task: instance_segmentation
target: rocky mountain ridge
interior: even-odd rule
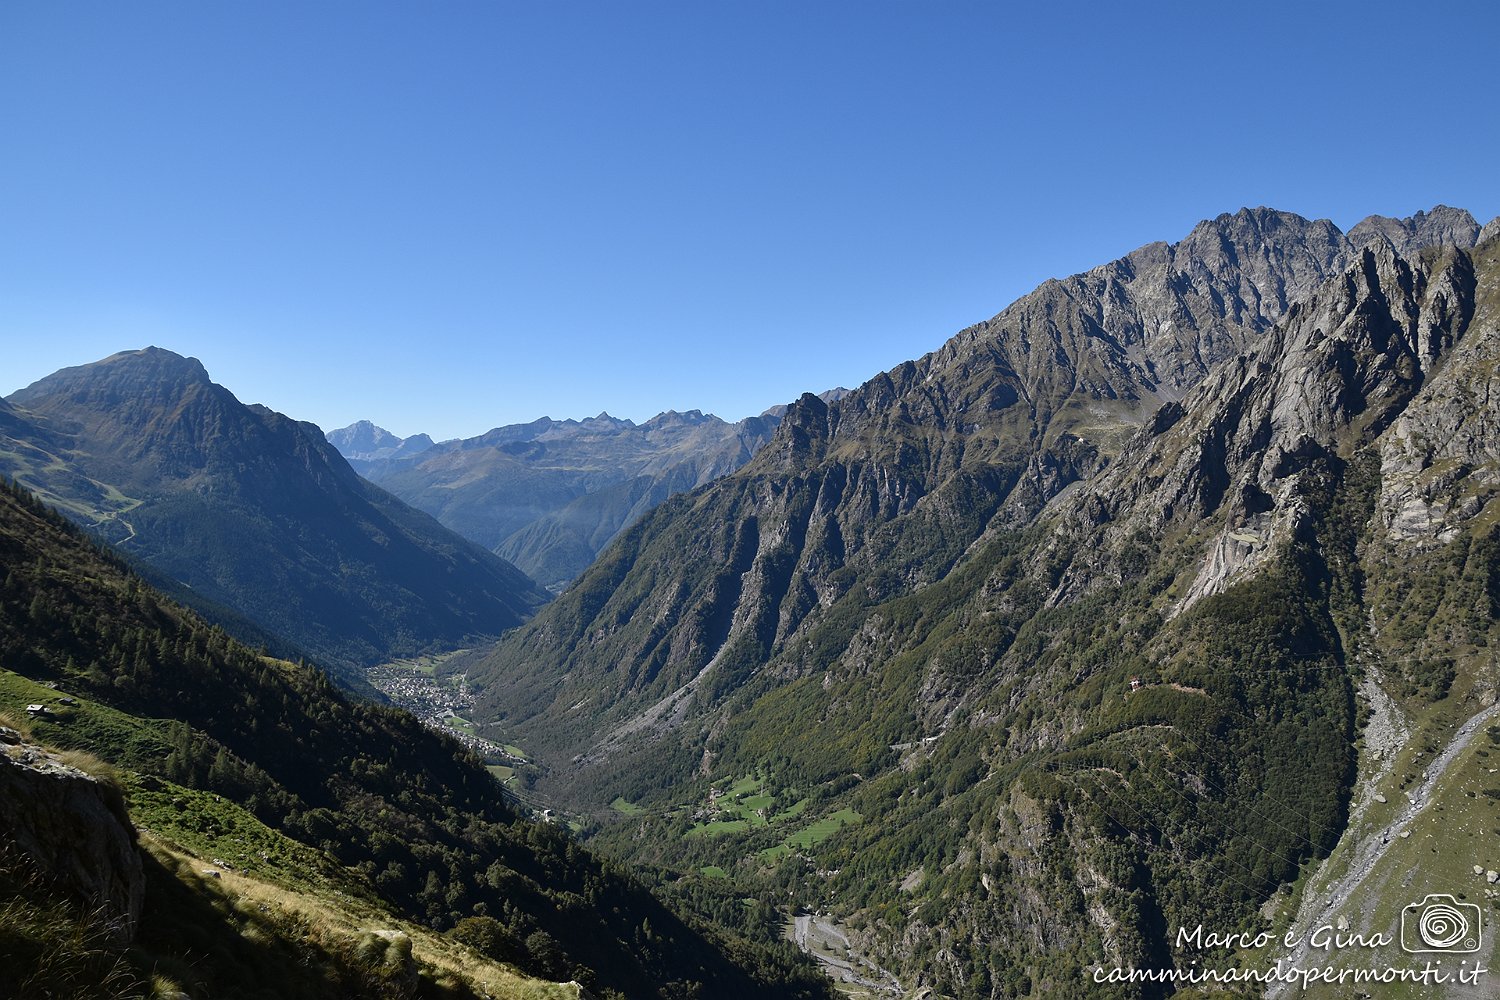
[[[443,442],[416,450],[381,439],[376,453],[351,452],[377,440],[358,425],[328,435],[362,475],[434,517],[456,532],[492,550],[555,591],[566,585],[622,530],[671,495],[700,486],[740,468],[770,437],[780,417],[770,413],[732,423],[697,410],[664,412],[640,424],[604,413],[582,420],[540,418],[529,423],[501,426],[473,438]]]
[[[833,406],[807,396],[791,407],[771,443],[734,476],[668,501],[615,543],[570,591],[467,671],[497,728],[553,766],[542,787],[599,816],[606,802],[631,816],[600,832],[601,842],[640,861],[714,866],[756,884],[767,877],[810,905],[834,906],[854,943],[915,987],[959,997],[1070,993],[1090,967],[1177,963],[1162,927],[1250,920],[1276,890],[1339,841],[1356,772],[1357,693],[1370,684],[1434,734],[1498,691],[1493,661],[1500,555],[1493,528],[1500,473],[1494,447],[1498,247],[1453,245],[1450,212],[1403,225],[1432,245],[1403,251],[1372,222],[1360,247],[1329,225],[1251,211],[1201,224],[1183,246],[1152,245],[1116,263],[1041,289],[932,354],[876,378]],[[768,808],[739,827],[712,804],[753,779]]]
[[[546,732],[549,742],[581,727],[571,707],[584,697],[600,715],[582,728],[599,733],[701,695],[701,685],[728,690],[776,652],[793,648],[840,600],[880,601],[940,580],[987,529],[1024,526],[1069,484],[1096,475],[1156,408],[1182,398],[1215,364],[1241,353],[1302,297],[1363,253],[1330,223],[1261,208],[1203,221],[1179,244],[1155,243],[1079,276],[1045,283],[987,322],[960,332],[937,351],[878,376],[832,404],[806,395],[789,409],[772,439],[743,470],[713,488],[666,506],[604,556],[563,599],[497,649],[489,661],[470,673],[480,683],[506,681],[484,705],[496,716]],[[1439,240],[1468,231],[1452,211],[1440,207],[1412,224],[1412,231]],[[1381,231],[1374,221],[1350,232],[1375,243]]]

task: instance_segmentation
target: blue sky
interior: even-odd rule
[[[196,356],[238,396],[332,428],[366,416],[400,434],[471,435],[501,423],[608,412],[641,420],[663,409],[702,408],[733,419],[835,384],[851,385],[926,351],[1045,280],[1100,264],[1152,239],[1178,240],[1201,218],[1262,203],[1349,226],[1369,213],[1405,215],[1441,202],[1468,208],[1483,222],[1499,213],[1500,111],[1490,70],[1500,45],[1500,16],[1492,3],[1179,3],[756,2],[48,3],[13,1],[0,8],[0,394],[61,368],[150,343]]]

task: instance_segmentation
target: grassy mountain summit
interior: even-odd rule
[[[468,670],[492,719],[552,767],[543,785],[578,808],[629,816],[601,831],[598,842],[638,860],[708,867],[751,885],[776,884],[805,907],[831,909],[846,936],[905,986],[956,996],[1153,996],[1150,986],[1089,984],[1088,970],[1108,966],[1186,967],[1196,957],[1172,951],[1172,927],[1260,928],[1293,913],[1311,862],[1334,851],[1358,810],[1352,789],[1380,773],[1355,741],[1371,712],[1441,742],[1496,696],[1496,487],[1497,246],[1449,209],[1410,222],[1350,231],[1262,209],[1205,221],[1179,244],[1152,244],[1112,264],[1041,288],[929,355],[876,378],[832,405],[806,396],[789,410],[771,443],[734,476],[669,501],[623,535],[570,591]]]
[[[644,885],[574,843],[562,830],[519,818],[479,761],[403,712],[345,699],[318,671],[255,654],[163,597],[23,491],[5,484],[0,495],[0,710],[0,786],[6,797],[0,829],[21,833],[0,845],[0,992],[7,996],[380,997],[578,998],[580,984],[602,997],[822,996],[822,985],[786,951],[713,934],[664,906]],[[75,868],[98,872],[91,882],[123,887],[110,896],[122,918],[101,927]],[[88,800],[83,768],[106,785],[94,814],[51,802]],[[94,826],[133,824],[127,836],[104,840]],[[111,859],[140,845],[135,867]],[[46,847],[79,844],[58,863]],[[748,929],[754,911],[734,901]]]
[[[202,600],[227,606],[327,662],[358,665],[504,630],[525,620],[546,598],[539,588],[511,565],[443,528],[357,476],[317,429],[258,405],[247,406],[209,378],[199,361],[148,347],[54,374],[8,397],[0,469]]]

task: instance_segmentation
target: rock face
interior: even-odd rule
[[[128,945],[133,938],[141,915],[144,892],[144,874],[134,832],[118,791],[37,746],[26,743],[16,732],[0,727],[0,837],[16,845],[80,904],[96,912],[116,945]]]
[[[1298,305],[1258,348],[1219,367],[1180,405],[1163,412],[1103,475],[1072,499],[1066,519],[1097,523],[1099,553],[1116,546],[1131,532],[1220,517],[1224,527],[1183,601],[1185,607],[1251,573],[1277,551],[1277,544],[1296,537],[1307,516],[1303,471],[1334,454],[1339,441],[1355,435],[1377,440],[1381,484],[1375,514],[1391,538],[1425,548],[1450,542],[1500,485],[1495,407],[1484,403],[1500,397],[1492,365],[1499,347],[1493,326],[1472,323],[1482,286],[1475,270],[1493,271],[1494,246],[1471,253],[1444,248],[1409,258],[1379,239],[1368,246],[1349,270]],[[1053,602],[1075,599],[1089,570],[1080,563],[1062,577]]]

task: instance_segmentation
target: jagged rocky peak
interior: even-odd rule
[[[651,429],[665,427],[671,425],[694,425],[709,422],[721,422],[718,417],[711,415],[706,415],[698,408],[685,411],[668,410],[660,413],[649,420],[642,426]]]
[[[837,404],[834,424],[858,412],[904,406],[911,419],[977,428],[998,412],[1022,403],[1048,439],[1060,432],[1077,433],[1109,451],[1121,428],[1132,428],[1160,403],[1181,398],[1215,365],[1252,347],[1294,304],[1355,262],[1362,246],[1375,239],[1371,221],[1354,241],[1327,219],[1311,220],[1291,212],[1248,207],[1201,222],[1178,243],[1150,243],[1115,261],[1071,277],[1046,282],[990,320],[961,332],[935,353],[878,377]],[[1441,206],[1406,220],[1387,220],[1401,240],[1382,240],[1404,254],[1433,245],[1472,246],[1479,233],[1469,213]]]
[[[581,419],[567,418],[559,420],[544,416],[526,423],[505,425],[493,428],[478,436],[471,438],[444,442],[438,447],[445,451],[470,451],[541,440],[551,441],[578,436],[601,437],[624,433],[636,427],[632,420],[614,417],[602,410],[598,415]]]
[[[1219,367],[1179,405],[1164,407],[1105,473],[1066,501],[1064,520],[1085,521],[1098,527],[1102,552],[1139,529],[1160,533],[1171,523],[1189,524],[1215,518],[1222,530],[1211,543],[1183,605],[1220,591],[1270,558],[1278,543],[1297,536],[1307,515],[1299,480],[1322,461],[1348,459],[1347,452],[1377,441],[1382,457],[1387,524],[1414,525],[1440,541],[1443,504],[1420,490],[1395,486],[1398,477],[1414,481],[1440,458],[1431,448],[1446,436],[1462,454],[1452,456],[1455,475],[1495,476],[1495,461],[1482,444],[1496,417],[1491,409],[1462,403],[1463,389],[1484,366],[1458,363],[1460,355],[1494,353],[1473,321],[1480,282],[1472,255],[1456,247],[1438,255],[1402,256],[1387,242],[1377,241],[1362,250],[1350,267],[1297,307],[1253,350]],[[1097,566],[1074,567],[1059,586],[1055,601],[1075,596]],[[1401,443],[1411,439],[1427,443],[1421,455]],[[1488,281],[1494,278],[1494,261],[1481,261]],[[1439,427],[1467,427],[1466,433],[1438,432]]]
[[[825,403],[833,403],[849,395],[853,391],[843,386],[839,386],[819,393],[816,396]],[[773,417],[779,419],[785,416],[791,404],[779,404],[768,408],[761,413],[759,417]]]
[[[1484,226],[1477,239],[1476,244],[1483,243],[1500,236],[1500,217],[1496,217]]]
[[[1170,249],[1173,270],[1197,284],[1205,273],[1221,280],[1228,278],[1237,285],[1247,308],[1242,311],[1227,309],[1224,315],[1261,329],[1276,321],[1292,302],[1306,294],[1347,258],[1348,245],[1338,228],[1327,219],[1309,220],[1293,213],[1262,207],[1247,208],[1200,223],[1179,243]]]
[[[97,914],[113,942],[123,946],[132,940],[139,922],[144,898],[145,877],[134,831],[118,789],[65,762],[61,757],[31,743],[14,730],[0,726],[0,800],[6,805],[0,812],[0,838],[21,851],[42,875],[55,881],[80,904]]]
[[[1355,246],[1364,247],[1376,242],[1385,243],[1404,255],[1429,246],[1473,247],[1481,238],[1481,230],[1477,222],[1467,210],[1438,205],[1429,212],[1419,211],[1407,218],[1391,218],[1373,214],[1349,229],[1348,238]]]
[[[1242,351],[1301,298],[1345,264],[1352,249],[1334,224],[1266,208],[1245,209],[1200,223],[1178,243],[1152,242],[1117,260],[1072,277],[1046,282],[991,319],[958,333],[934,353],[886,372],[832,402],[828,423],[831,437],[852,441],[882,440],[918,424],[1005,445],[1031,440],[1034,428],[1049,445],[1064,433],[1087,439],[1107,454],[1160,403],[1181,397],[1215,364]],[[967,456],[1010,461],[989,445],[965,448]]]
[[[605,410],[596,415],[580,419],[568,418],[557,420],[545,417],[526,425],[517,425],[523,427],[533,427],[538,429],[537,439],[550,439],[581,434],[597,436],[619,434],[635,428],[635,423],[629,419],[616,418]],[[497,428],[493,433],[506,430],[506,428]]]
[[[602,411],[598,414],[575,423],[594,429],[617,429],[622,430],[631,428],[635,426],[634,422],[628,419],[615,418],[606,411]],[[568,420],[563,424],[572,424],[576,421]]]

